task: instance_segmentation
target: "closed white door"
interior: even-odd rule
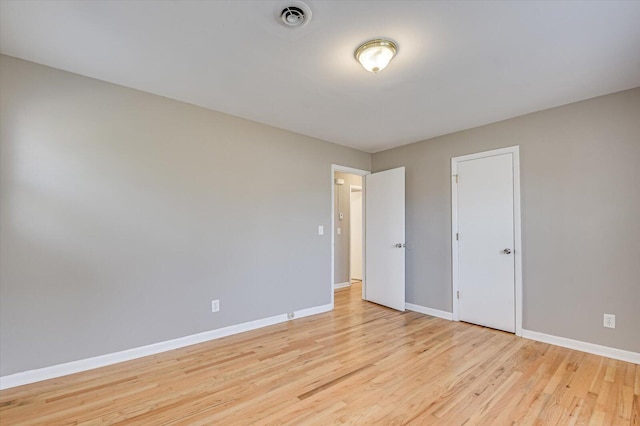
[[[366,248],[365,253],[366,258],[365,267],[365,300],[393,308],[401,311],[405,311],[405,168],[403,167],[372,174],[366,176],[365,219]]]
[[[508,153],[486,157],[457,162],[458,276],[458,307],[460,320],[510,332],[515,332],[515,272],[514,249],[514,178],[513,153]]]
[[[353,279],[362,280],[362,265],[363,243],[362,208],[362,191],[361,187],[352,187],[350,194],[350,209],[349,213],[350,223],[350,278]]]

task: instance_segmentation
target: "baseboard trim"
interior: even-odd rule
[[[542,333],[534,331],[523,329],[522,337],[541,342],[589,353],[636,364],[640,364],[640,353],[600,345]]]
[[[334,289],[338,289],[347,287],[351,286],[351,282],[349,281],[350,282],[335,283],[334,285]]]
[[[275,316],[208,331],[166,341],[126,350],[71,362],[13,374],[0,377],[0,390],[6,389],[72,374],[110,365],[168,351],[257,329],[289,321],[287,314],[281,314]],[[332,304],[328,304],[300,310],[294,312],[295,319],[327,312],[332,310]]]
[[[451,312],[444,311],[418,305],[410,303],[405,303],[405,309],[444,319],[449,320],[449,321],[453,320],[453,316]]]

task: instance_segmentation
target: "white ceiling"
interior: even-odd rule
[[[0,4],[0,50],[5,54],[160,95],[367,151],[373,152],[592,97],[640,86],[640,1],[343,1],[306,0],[313,12],[311,23],[301,28],[287,29],[276,21],[273,10],[288,2],[263,0],[257,1],[22,1],[2,0]],[[382,36],[391,38],[399,44],[399,52],[388,68],[376,75],[364,71],[353,57],[354,50],[365,40]]]

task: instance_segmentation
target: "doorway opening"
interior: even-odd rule
[[[334,304],[334,292],[339,289],[351,287],[353,284],[362,286],[362,294],[363,300],[366,290],[364,268],[365,251],[364,246],[364,212],[365,193],[364,176],[371,172],[336,165],[332,165],[331,175],[332,179],[332,254],[331,277],[331,303]]]
[[[363,185],[363,177],[359,175],[337,171],[334,174],[334,288],[338,289],[351,286],[354,281],[362,282],[363,241],[362,227],[363,223],[362,189]]]

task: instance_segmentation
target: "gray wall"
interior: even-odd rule
[[[369,154],[149,94],[3,56],[0,60],[0,343],[1,375],[82,359],[297,310],[330,303],[330,235],[317,236],[317,225],[331,229],[331,163],[370,170]],[[221,300],[221,312],[210,313],[211,299]]]
[[[640,88],[626,91],[536,113],[374,154],[373,172],[400,166],[406,166],[407,302],[447,311],[452,310],[451,279],[451,214],[450,159],[455,156],[515,145],[520,145],[523,248],[524,329],[640,352]],[[603,313],[616,314],[617,329],[603,329]]]
[[[340,185],[334,184],[334,236],[335,240],[334,249],[334,260],[335,264],[334,271],[334,282],[338,284],[350,281],[350,222],[351,218],[350,209],[350,185],[362,186],[362,176],[339,172],[335,172],[335,179],[344,179],[344,184]],[[339,212],[343,212],[343,220],[339,219]],[[341,235],[337,235],[337,228],[341,228]],[[340,210],[337,209],[340,205]]]
[[[0,374],[5,375],[131,348],[330,302],[330,235],[317,236],[317,225],[330,229],[330,167],[332,163],[369,170],[371,155],[145,93],[2,56],[0,64]],[[451,311],[450,238],[450,157],[512,145],[521,146],[524,270],[524,325],[527,329],[640,352],[640,165],[640,89],[634,89],[374,154],[373,166],[376,171],[405,165],[407,176],[407,297],[410,303]],[[603,312],[617,314],[617,329],[602,329]],[[210,300],[221,299],[221,313],[210,313]]]

